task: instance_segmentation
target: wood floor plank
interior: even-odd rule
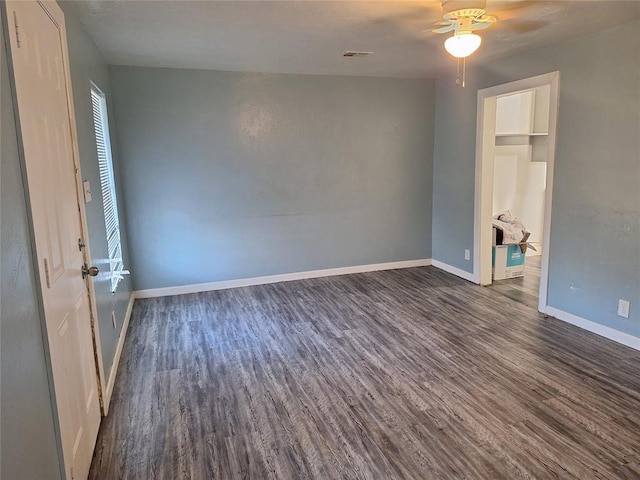
[[[108,415],[102,423],[89,478],[95,479],[449,479],[640,478],[640,353],[536,312],[529,284],[479,287],[431,267],[427,267],[306,280],[136,301]]]

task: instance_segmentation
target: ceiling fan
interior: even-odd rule
[[[494,16],[485,14],[486,0],[442,0],[443,16],[444,19],[433,32],[439,34],[453,32],[453,36],[449,37],[445,42],[445,49],[453,56],[459,58],[464,58],[470,55],[478,49],[481,43],[481,37],[472,32],[487,28],[494,24],[498,19]]]

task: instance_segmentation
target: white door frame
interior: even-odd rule
[[[58,25],[62,33],[61,37],[63,61],[64,65],[63,74],[65,79],[67,92],[67,105],[70,121],[71,147],[74,165],[76,169],[75,184],[78,201],[82,234],[85,245],[83,252],[84,260],[87,265],[91,265],[91,254],[83,192],[79,155],[76,122],[69,63],[66,28],[63,12],[54,0],[38,0],[48,14]],[[90,318],[97,378],[98,390],[101,413],[105,417],[108,407],[105,400],[106,384],[104,365],[102,354],[99,327],[97,320],[97,307],[93,280],[86,281],[89,300]],[[11,28],[9,5],[5,5],[8,22],[8,35],[14,34]],[[44,272],[38,267],[38,274],[40,278],[39,285],[42,285]],[[10,65],[10,74],[13,70],[11,55],[7,59]],[[19,112],[16,110],[15,114],[19,122]],[[28,184],[25,192],[29,198]],[[27,197],[29,208],[32,204]],[[35,234],[31,226],[31,235]],[[24,164],[24,157],[20,161]],[[23,142],[22,137],[18,141]],[[15,85],[13,89],[15,94]]]
[[[544,312],[547,308],[549,255],[553,185],[557,129],[557,119],[559,100],[559,89],[560,71],[550,73],[487,88],[478,91],[477,108],[476,159],[474,217],[474,244],[473,281],[481,285],[488,285],[492,283],[492,270],[491,265],[493,184],[496,112],[497,97],[516,92],[550,85],[550,98],[547,155],[547,162],[541,273],[538,310]]]

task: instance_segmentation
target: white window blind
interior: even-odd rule
[[[115,292],[118,284],[125,274],[129,273],[124,267],[122,256],[122,251],[120,229],[113,166],[110,143],[105,94],[93,84],[91,91],[98,161],[104,212],[111,280],[111,292]]]

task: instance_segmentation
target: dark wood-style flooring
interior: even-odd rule
[[[541,272],[541,255],[526,257],[524,276],[516,278],[494,281],[489,287],[495,292],[505,296],[537,311],[539,296],[539,292]]]
[[[489,288],[478,287],[432,267],[425,267],[309,280],[136,301],[108,417],[103,420],[90,474],[91,479],[551,479],[640,479],[640,353],[557,320],[547,317]]]

